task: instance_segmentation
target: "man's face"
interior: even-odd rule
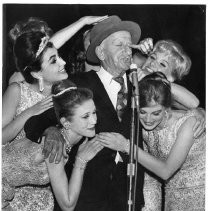
[[[131,41],[131,36],[129,32],[125,31],[119,31],[114,33],[109,36],[101,43],[102,51],[104,55],[104,59],[103,59],[102,63],[105,69],[114,76],[124,75],[125,71],[129,69],[131,62],[132,53],[131,48],[128,46],[133,43]]]

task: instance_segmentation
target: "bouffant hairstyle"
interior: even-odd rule
[[[149,107],[153,101],[167,108],[170,108],[171,106],[172,100],[171,91],[170,82],[167,81],[167,79],[163,73],[159,72],[155,72],[146,76],[139,82],[140,102],[140,108],[147,107]]]
[[[33,83],[37,81],[31,74],[31,72],[37,72],[41,70],[41,65],[43,61],[42,59],[44,53],[48,48],[52,48],[53,46],[52,42],[47,42],[40,54],[37,57],[37,53],[43,40],[43,39],[47,38],[45,33],[39,32],[38,31],[34,32],[30,31],[22,34],[18,37],[17,38],[14,44],[13,50],[15,58],[16,66],[18,69],[23,75],[25,79],[28,83]]]
[[[189,73],[191,66],[191,60],[188,55],[184,52],[183,48],[177,42],[170,40],[161,40],[157,42],[154,47],[153,52],[155,51],[160,52],[167,52],[174,63],[174,67],[172,71],[172,75],[174,79],[174,80],[179,81],[186,75]]]

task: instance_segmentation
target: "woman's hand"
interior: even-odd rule
[[[98,142],[99,141],[104,147],[107,147],[114,150],[118,151],[125,152],[129,153],[129,141],[122,135],[118,133],[110,132],[101,132],[103,133],[99,133],[96,137]]]
[[[108,18],[108,15],[104,16],[86,16],[81,18],[84,22],[86,25],[96,24]]]
[[[129,45],[130,47],[136,49],[140,50],[143,54],[149,54],[153,49],[153,39],[151,38],[147,38],[143,40],[137,45],[132,45],[134,44]]]
[[[33,106],[29,108],[28,107],[28,112],[30,112],[30,115],[33,116],[38,115],[53,107],[52,97],[51,95],[47,97],[43,100],[37,103]]]
[[[77,155],[78,156],[82,159],[86,161],[88,161],[92,159],[97,153],[103,149],[103,148],[102,144],[97,141],[96,142],[96,138],[94,138],[90,141],[85,140],[87,141],[85,141],[80,145],[78,150]]]

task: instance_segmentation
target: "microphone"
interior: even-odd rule
[[[137,65],[133,63],[130,65],[131,78],[133,86],[133,94],[135,99],[137,111],[139,108],[139,91],[138,82],[137,69]]]

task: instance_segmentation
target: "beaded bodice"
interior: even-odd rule
[[[203,185],[205,180],[204,178],[205,174],[205,134],[199,139],[195,139],[193,144],[191,148],[185,161],[178,171],[167,183],[166,188],[175,187],[182,187],[198,185]],[[176,121],[170,126],[165,127],[161,130],[155,131],[147,131],[143,130],[143,135],[145,143],[149,152],[156,157],[166,160],[176,140],[179,128],[188,118],[194,115],[192,112],[188,112],[176,119]]]
[[[16,110],[15,118],[17,116],[25,110],[30,107],[34,105],[38,102],[44,99],[46,97],[40,93],[36,92],[37,91],[32,90],[26,82],[21,82],[19,83],[20,87],[20,100]],[[15,140],[21,139],[21,138],[25,137],[25,133],[22,129],[16,137]]]
[[[31,210],[44,211],[53,211],[53,197],[49,185],[49,176],[42,152],[43,147],[43,143],[39,144],[32,142],[26,138],[23,129],[12,142],[8,143],[2,147],[2,173],[3,187],[2,191],[3,195],[3,200],[9,201],[9,205],[5,209],[16,211],[27,211]],[[31,89],[25,82],[19,83],[21,91],[20,101],[16,111],[16,116],[17,116],[26,109],[32,106],[46,97]]]

